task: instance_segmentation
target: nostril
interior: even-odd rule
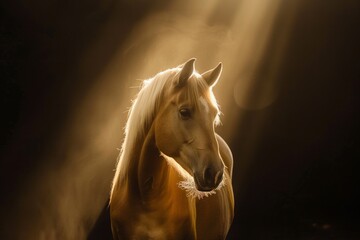
[[[218,186],[221,182],[223,178],[223,172],[222,170],[215,172],[215,169],[211,168],[212,167],[207,167],[204,171],[203,176],[204,182],[205,182],[207,186]]]
[[[204,173],[204,177],[203,175],[204,180],[207,185],[212,185],[214,176],[214,174],[212,174],[212,171],[210,167],[206,167],[208,168],[205,168]]]

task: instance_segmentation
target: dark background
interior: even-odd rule
[[[281,92],[277,100],[270,106],[261,111],[237,109],[245,116],[234,131],[238,131],[237,137],[229,144],[235,157],[234,178],[243,180],[234,186],[236,201],[235,218],[228,239],[360,239],[358,163],[359,159],[359,122],[360,40],[359,35],[360,5],[359,1],[336,1],[302,0],[299,5],[279,78]],[[47,147],[53,144],[72,110],[105,67],[116,49],[122,44],[133,27],[150,12],[167,7],[168,1],[76,1],[39,1],[13,1],[1,2],[0,15],[1,141],[0,158],[1,230],[8,239],[16,238],[16,232],[21,231],[14,222],[22,216],[15,203],[17,199],[22,197],[19,190],[24,182],[29,180],[32,170],[44,164],[41,157],[46,154]],[[77,71],[82,54],[110,21],[118,27],[104,49],[97,57],[96,64],[89,66],[88,78],[79,78]],[[255,155],[245,173],[241,171],[245,143],[251,136],[254,121],[260,117],[266,119]],[[109,222],[104,214],[90,235],[91,239],[105,239],[109,234]],[[263,62],[264,68],[271,55],[270,49]]]

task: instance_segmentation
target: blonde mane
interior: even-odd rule
[[[144,80],[140,90],[136,98],[133,102],[128,114],[128,118],[124,132],[124,140],[119,155],[110,195],[110,200],[112,199],[112,195],[118,183],[124,176],[127,171],[131,157],[132,151],[138,139],[145,136],[151,125],[159,108],[162,98],[162,94],[167,87],[170,87],[173,82],[178,78],[178,74],[181,70],[181,66],[175,68],[169,69],[159,73],[150,79]],[[198,99],[203,89],[208,88],[205,82],[202,78],[200,74],[194,71],[191,83],[189,88],[188,97]],[[219,116],[220,113],[219,108],[211,88],[205,96],[206,100],[214,106],[218,111],[218,115],[215,121],[216,124],[220,123]],[[166,158],[170,165],[176,169],[185,179],[189,179],[189,176],[185,177],[186,171],[179,166],[170,162],[169,163],[168,157]],[[188,191],[184,185],[185,181],[182,186],[179,182],[179,186],[185,190]]]

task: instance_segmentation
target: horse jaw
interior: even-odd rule
[[[223,178],[223,179],[221,183],[214,189],[210,191],[205,192],[199,191],[196,187],[195,182],[193,176],[192,176],[184,169],[172,158],[162,153],[161,152],[161,156],[164,157],[168,164],[175,169],[184,180],[177,183],[178,187],[183,190],[186,191],[186,196],[189,198],[195,199],[195,198],[199,199],[203,199],[204,197],[208,197],[217,193],[215,192],[221,189],[221,188],[225,186],[226,178],[224,173]]]

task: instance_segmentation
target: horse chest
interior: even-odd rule
[[[132,204],[128,204],[132,201],[126,201],[127,203],[118,208],[118,221],[114,221],[112,224],[113,230],[118,233],[119,239],[140,239],[149,240],[153,239],[160,240],[170,239],[175,240],[190,239],[195,239],[195,235],[193,227],[194,220],[191,216],[191,211],[189,206],[176,204],[171,201],[144,204],[137,201],[133,201]]]
[[[137,214],[137,216],[133,216],[133,220],[131,224],[132,231],[131,235],[131,239],[156,239],[160,240],[171,239],[191,239],[192,232],[191,227],[191,221],[189,217],[176,215],[172,210],[164,211],[159,210],[157,211],[142,212]]]
[[[158,214],[150,213],[143,213],[136,217],[138,218],[134,221],[133,226],[134,226],[132,235],[134,239],[166,239],[169,234],[164,222]]]

